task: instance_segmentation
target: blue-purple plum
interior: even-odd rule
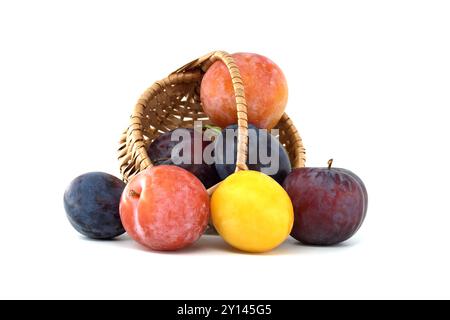
[[[287,175],[291,172],[291,165],[288,154],[283,146],[277,138],[264,129],[260,129],[250,124],[248,127],[248,150],[247,165],[250,170],[259,171],[264,173],[270,176],[280,184],[282,184]],[[237,155],[237,125],[231,125],[223,130],[221,135],[216,139],[215,146],[215,165],[217,172],[221,179],[224,179],[235,172]]]
[[[125,231],[120,219],[119,206],[122,193],[125,187],[125,183],[119,179],[109,174],[100,172],[93,172],[84,174],[74,179],[67,188],[64,194],[64,205],[67,216],[71,224],[78,232],[87,237],[95,239],[112,239],[124,233]]]

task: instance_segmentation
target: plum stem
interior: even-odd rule
[[[208,125],[204,125],[205,128],[210,129],[214,131],[219,134],[221,134],[221,128],[217,126],[206,124]]]
[[[328,168],[330,171],[333,161],[333,159],[329,159],[328,162]]]
[[[130,190],[129,195],[130,197],[135,198],[139,198],[140,196],[140,194],[133,190]]]

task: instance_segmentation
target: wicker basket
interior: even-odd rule
[[[207,115],[203,112],[200,97],[200,86],[202,78],[207,70],[215,61],[220,60],[226,65],[231,75],[236,99],[238,122],[238,149],[236,171],[247,169],[246,163],[248,134],[247,129],[247,107],[244,89],[245,85],[242,80],[237,66],[230,55],[221,51],[215,51],[187,64],[160,81],[156,82],[141,95],[132,113],[129,128],[121,135],[119,152],[120,170],[125,182],[129,181],[136,174],[153,165],[147,153],[146,148],[153,140],[161,134],[177,128],[183,128],[193,127],[194,121],[202,120],[204,124],[211,124]],[[275,128],[279,129],[279,140],[287,150],[293,168],[305,166],[305,150],[300,137],[293,123],[285,113]],[[211,193],[216,187],[211,187],[207,192]]]

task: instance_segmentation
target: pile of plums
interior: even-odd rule
[[[278,123],[286,107],[288,90],[285,78],[280,68],[270,60],[257,54],[239,53],[233,56],[243,79],[248,107],[249,132],[247,165],[248,169],[236,172],[237,144],[237,122],[235,100],[230,74],[222,62],[215,62],[204,75],[200,89],[202,105],[214,126],[199,126],[192,128],[179,128],[163,134],[147,145],[147,152],[154,165],[132,178],[127,185],[117,178],[105,173],[95,172],[82,175],[72,181],[64,195],[64,205],[69,220],[76,230],[88,237],[96,239],[111,239],[126,232],[139,243],[153,250],[177,250],[191,245],[204,233],[210,220],[221,237],[232,246],[245,252],[266,252],[278,246],[290,235],[302,243],[312,245],[333,245],[349,239],[360,227],[366,215],[368,200],[367,191],[361,179],[349,170],[332,167],[332,160],[325,168],[299,168],[292,170],[288,154],[276,136],[269,131]],[[212,195],[208,194],[207,189],[213,190]]]

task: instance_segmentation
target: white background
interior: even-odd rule
[[[1,155],[0,260],[0,298],[294,298],[450,298],[449,184],[450,32],[450,5],[448,1],[216,1],[7,1],[0,2],[0,126],[2,141]],[[230,250],[220,238],[203,237],[192,249],[175,253],[155,253],[145,250],[126,237],[112,242],[89,241],[77,235],[66,219],[62,203],[64,189],[71,179],[84,172],[100,170],[119,175],[116,157],[117,140],[139,95],[146,87],[192,59],[216,49],[259,53],[272,58],[284,71],[291,89],[287,111],[297,125],[307,147],[307,166],[324,166],[331,156],[335,165],[355,171],[365,182],[369,192],[369,212],[364,225],[355,237],[338,247],[322,248],[301,246],[290,240],[275,251],[262,255],[249,255]]]

